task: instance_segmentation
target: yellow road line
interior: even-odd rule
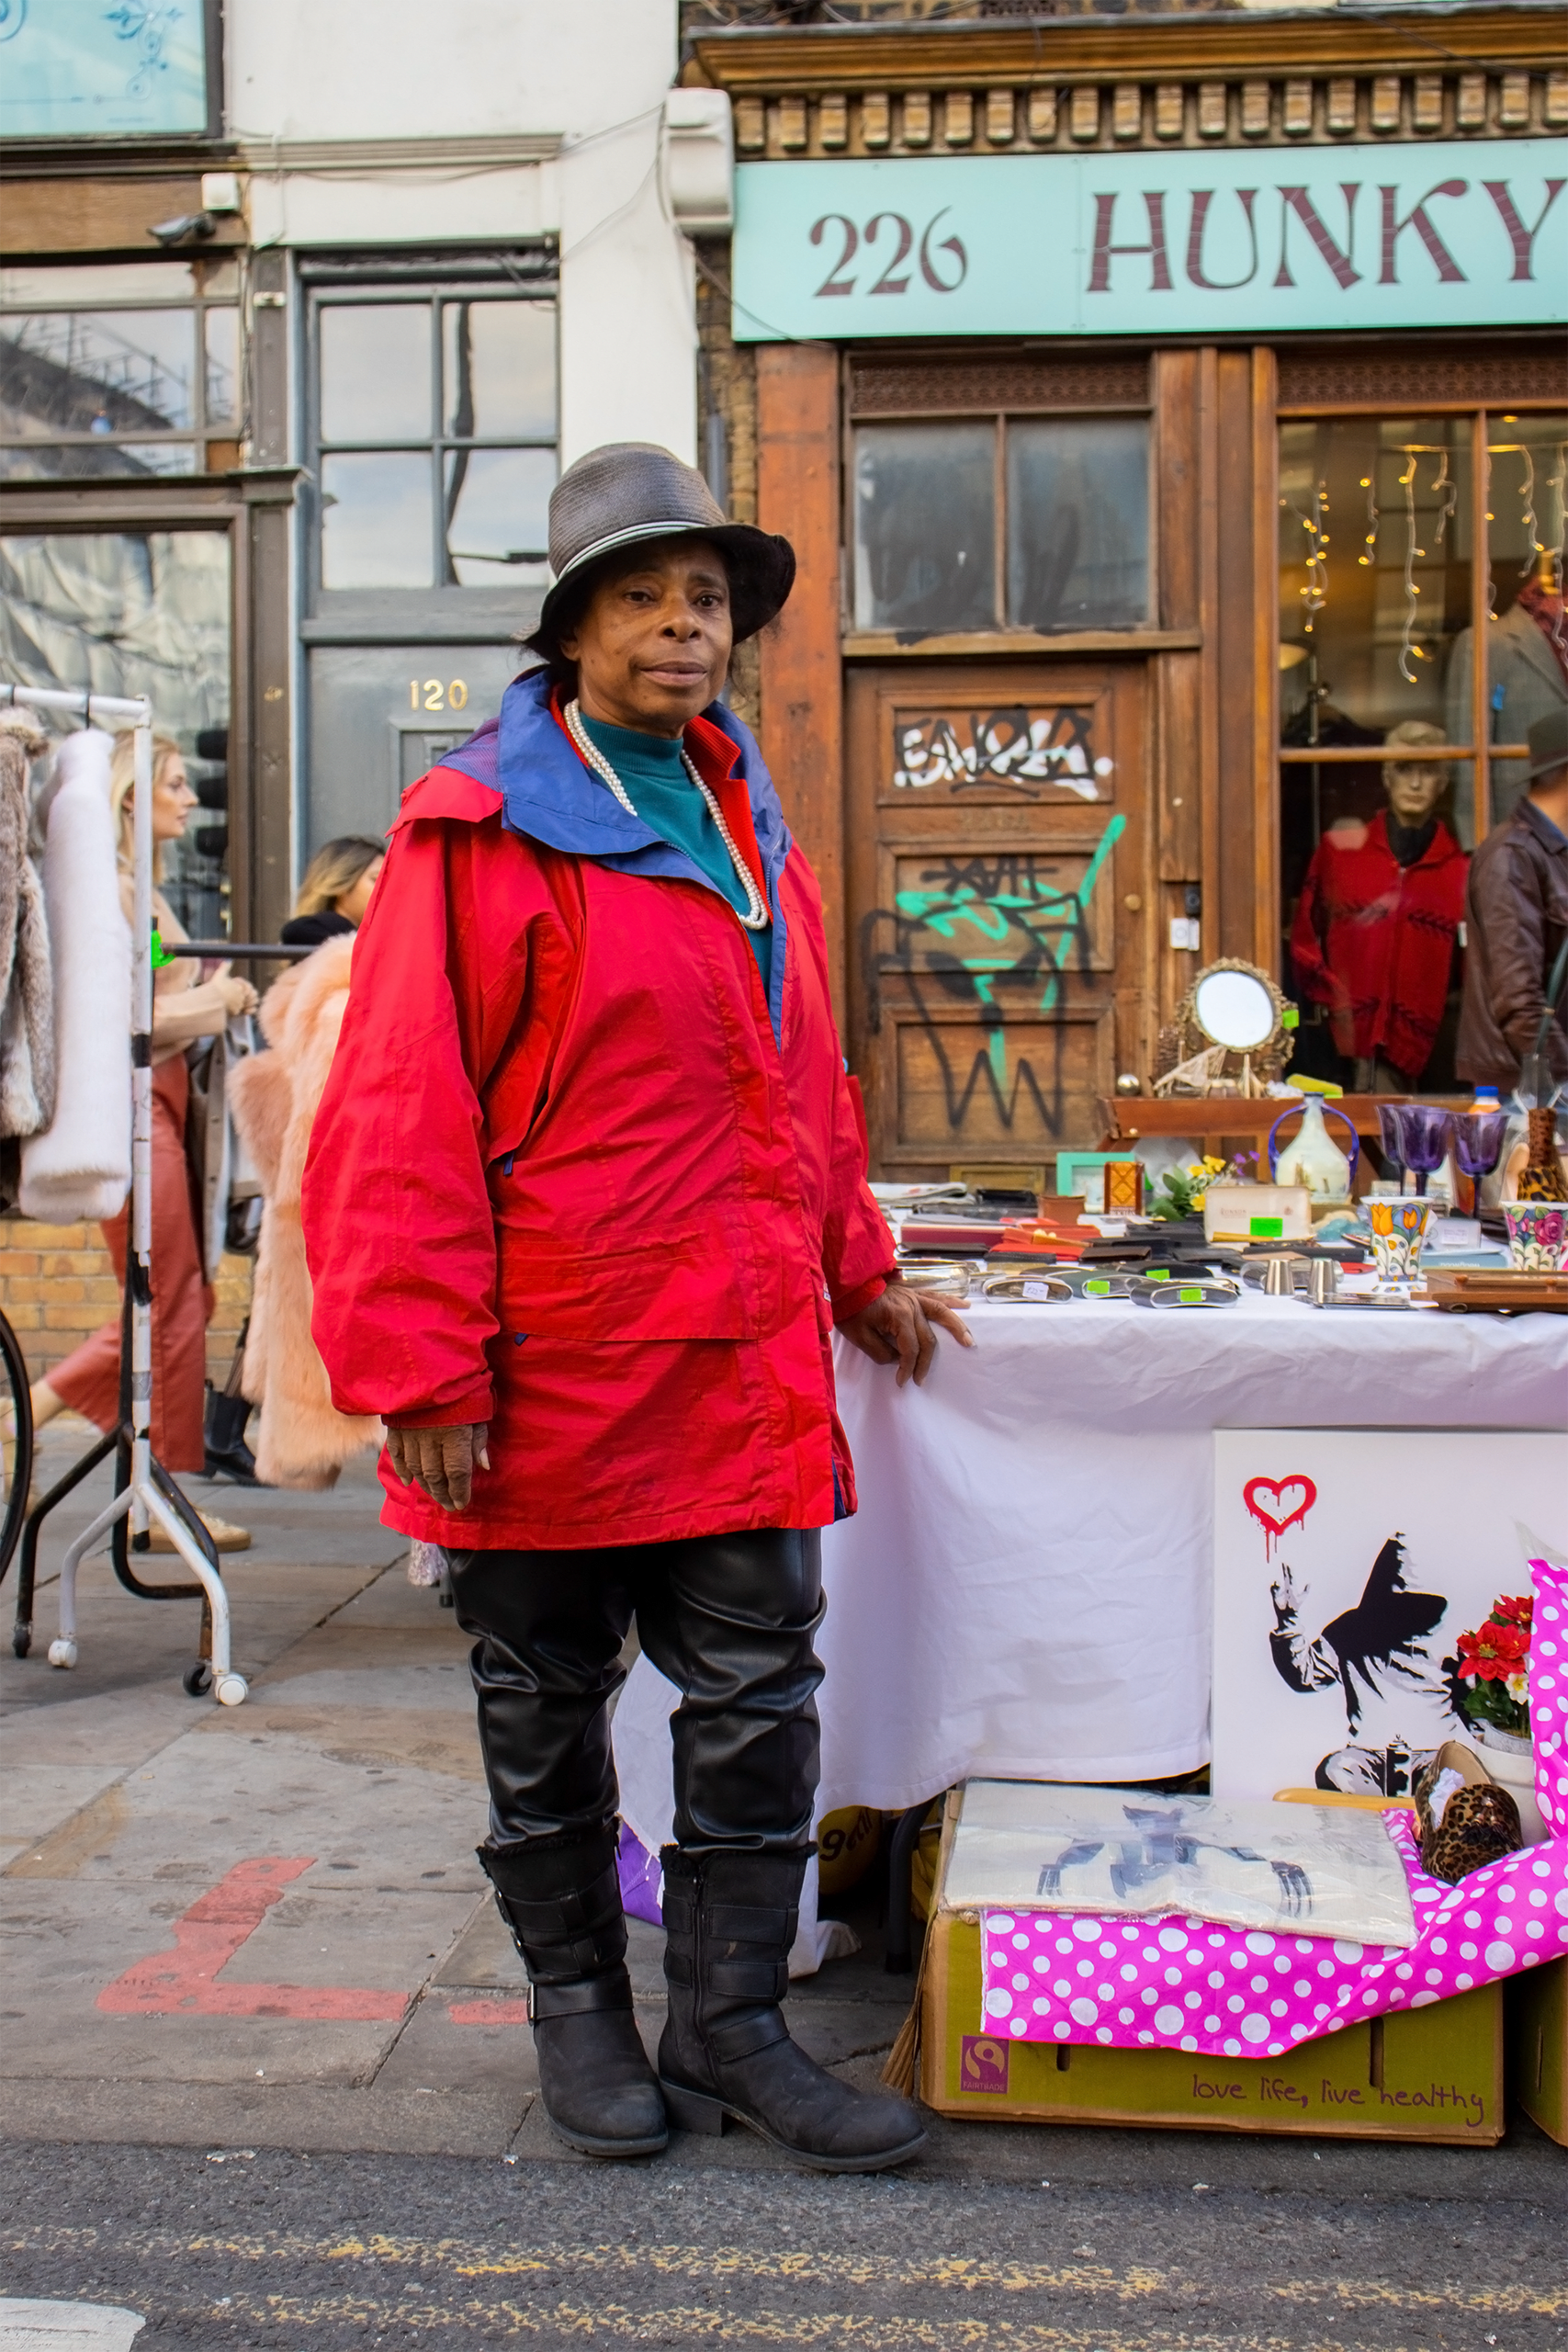
[[[407,2296],[378,2301],[357,2297],[235,2296],[224,2305],[224,2317],[265,2321],[277,2327],[376,2326],[396,2323],[400,2331],[448,2331],[455,2326],[502,2328],[515,2334],[672,2346],[723,2344],[854,2347],[854,2352],[1309,2352],[1302,2337],[1223,2326],[1194,2331],[1175,2319],[1129,2333],[1100,2321],[1079,2326],[954,2316],[933,2319],[910,2313],[735,2312],[701,2304],[635,2308],[619,2301],[593,2306],[571,2300],[525,2304],[509,2300],[427,2304]],[[1430,2340],[1313,2335],[1311,2352],[1435,2352]]]
[[[431,2241],[392,2234],[319,2239],[287,2233],[272,2237],[130,2232],[110,2240],[96,2230],[47,2229],[13,2240],[14,2250],[120,2247],[138,2254],[185,2257],[219,2256],[248,2263],[351,2263],[446,2274],[456,2280],[515,2279],[562,2270],[605,2280],[637,2273],[720,2286],[764,2282],[865,2289],[876,2291],[1047,2293],[1126,2303],[1213,2291],[1212,2278],[1139,2265],[1051,2264],[946,2255],[914,2258],[867,2252],[842,2255],[813,2247],[784,2250],[680,2245],[543,2244],[518,2248],[479,2245],[456,2237]],[[1286,2302],[1407,2313],[1413,2321],[1435,2312],[1555,2317],[1568,2314],[1568,2287],[1472,2283],[1413,2289],[1371,2278],[1249,2278],[1248,2291]]]

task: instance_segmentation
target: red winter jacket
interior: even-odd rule
[[[1348,823],[1332,828],[1321,840],[1307,873],[1290,940],[1297,985],[1309,999],[1329,1008],[1334,1045],[1345,1057],[1382,1058],[1416,1082],[1426,1068],[1444,1012],[1458,928],[1463,916],[1467,858],[1440,820],[1422,857],[1402,869],[1389,844],[1384,815],[1379,811],[1366,826]]]
[[[313,1132],[301,1205],[315,1300],[312,1326],[339,1409],[411,1425],[490,1421],[490,1472],[478,1471],[471,1509],[449,1514],[381,1466],[388,1525],[457,1546],[533,1547],[641,1544],[754,1527],[817,1527],[854,1506],[852,1468],[834,1408],[830,1324],[879,1295],[893,1261],[888,1231],[863,1183],[863,1152],[830,1010],[819,898],[748,731],[717,705],[684,738],[773,908],[772,999],[735,912],[697,867],[625,811],[578,758],[536,673],[509,688],[500,717],[408,793],[355,952],[350,1009]]]

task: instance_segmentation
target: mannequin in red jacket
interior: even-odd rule
[[[1305,997],[1327,1008],[1335,1047],[1353,1064],[1351,1082],[1356,1091],[1412,1091],[1419,1083],[1442,1020],[1463,907],[1468,859],[1436,811],[1450,777],[1447,762],[1385,761],[1382,775],[1388,808],[1367,821],[1342,820],[1324,834],[1308,868],[1290,940],[1296,984]],[[1417,747],[1446,742],[1442,729],[1427,722],[1407,720],[1389,731],[1387,745]]]

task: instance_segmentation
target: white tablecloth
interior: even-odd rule
[[[1183,1313],[1106,1300],[1041,1306],[981,1303],[970,1312],[975,1351],[944,1342],[925,1388],[907,1387],[840,1342],[839,1402],[857,1467],[859,1515],[825,1532],[821,1812],[852,1804],[902,1809],[970,1775],[1122,1781],[1182,1772],[1206,1761],[1211,1654],[1212,1431],[1247,1427],[1558,1430],[1568,1425],[1568,1318],[1321,1310],[1250,1293],[1234,1308]],[[615,1723],[624,1814],[647,1846],[667,1840],[672,1807],[668,1720],[678,1696],[644,1657],[633,1668]]]

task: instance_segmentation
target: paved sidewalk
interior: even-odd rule
[[[0,1796],[0,1874],[8,1941],[1,2065],[8,2133],[18,2139],[383,2153],[581,2163],[554,2139],[539,2109],[521,1973],[473,1855],[486,1815],[464,1641],[434,1594],[407,1585],[402,1541],[379,1526],[375,1479],[362,1465],[320,1497],[189,1487],[255,1532],[254,1548],[224,1563],[233,1601],[235,1655],[253,1693],[237,1711],[185,1696],[179,1679],[195,1653],[197,1605],[139,1602],[116,1586],[106,1558],[86,1564],[80,1590],[81,1664],[68,1674],[46,1665],[55,1587],[41,1583],[32,1657],[0,1656],[0,1697],[9,1719]],[[1495,2153],[1169,2134],[950,2125],[933,2120],[923,2177],[1221,2186],[1530,2200],[1558,2192],[1562,2157],[1525,2123]],[[871,1889],[865,1891],[862,1954],[793,1989],[791,2020],[804,2045],[853,2079],[874,2080],[903,2016],[910,1981],[885,1974]],[[710,2171],[779,2171],[783,2161],[747,2133],[713,2141],[676,2136],[665,2164]],[[633,1922],[632,1954],[639,2017],[651,2047],[661,2021],[660,1933]],[[108,1491],[107,1468],[57,1517],[44,1569]],[[40,1479],[53,1477],[81,1447],[82,1431],[48,1431]]]

